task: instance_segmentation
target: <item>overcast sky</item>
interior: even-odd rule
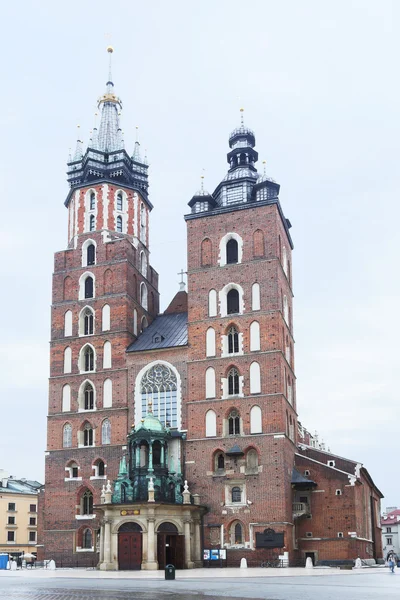
[[[255,130],[260,161],[267,160],[267,173],[281,184],[281,204],[293,227],[294,328],[299,419],[312,431],[316,428],[333,452],[362,462],[386,497],[382,505],[400,505],[398,466],[400,452],[398,414],[399,255],[396,228],[399,217],[399,110],[400,2],[343,0],[163,1],[112,0],[55,2],[2,3],[2,54],[0,108],[0,194],[2,211],[0,224],[1,288],[0,466],[16,476],[43,480],[49,364],[48,351],[53,253],[67,246],[67,212],[63,203],[68,192],[65,173],[69,147],[75,148],[77,123],[87,144],[99,94],[103,93],[107,76],[107,44],[114,45],[113,74],[116,91],[124,101],[123,124],[127,149],[132,150],[137,124],[150,161],[150,198],[155,207],[151,217],[151,263],[159,272],[163,309],[178,289],[178,271],[186,265],[185,215],[188,201],[199,187],[203,168],[206,188],[212,192],[227,171],[228,133],[239,124],[239,107],[245,106],[245,123]]]

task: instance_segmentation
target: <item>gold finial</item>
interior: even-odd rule
[[[264,171],[264,175],[266,175],[266,160],[265,161],[264,159],[262,163],[264,167],[263,166]]]
[[[245,124],[244,123],[244,108],[242,108],[244,107],[240,108],[241,118],[241,125]]]
[[[108,53],[112,53],[114,52],[114,48],[110,45],[111,46],[107,46],[107,51]]]

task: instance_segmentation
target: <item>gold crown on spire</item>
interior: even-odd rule
[[[112,53],[114,52],[114,48],[110,45],[106,47],[108,48],[106,49],[108,53]]]

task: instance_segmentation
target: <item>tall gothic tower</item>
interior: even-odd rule
[[[291,257],[292,243],[289,231],[290,223],[284,216],[279,200],[279,185],[264,174],[258,175],[255,165],[258,159],[253,132],[243,124],[243,114],[241,125],[231,133],[229,140],[230,151],[227,156],[229,171],[211,196],[203,188],[190,200],[191,214],[186,216],[188,249],[188,367],[186,477],[191,483],[191,491],[201,494],[201,502],[210,508],[205,520],[204,547],[233,545],[255,548],[255,535],[267,529],[284,533],[285,550],[293,549],[292,481],[297,425],[293,347]]]
[[[79,138],[75,154],[68,164],[68,180],[71,188],[65,202],[68,212],[68,248],[55,254],[51,317],[51,353],[45,503],[45,555],[61,558],[94,546],[99,526],[92,505],[100,502],[100,492],[105,480],[117,474],[119,462],[126,449],[126,436],[131,424],[128,415],[128,374],[125,355],[126,349],[153,320],[159,309],[158,276],[149,263],[149,216],[152,206],[148,198],[148,165],[141,159],[138,141],[131,156],[125,151],[120,122],[121,101],[115,93],[111,73],[112,48],[109,47],[110,69],[105,93],[99,98],[100,122],[84,152]],[[89,562],[95,556],[85,553]]]

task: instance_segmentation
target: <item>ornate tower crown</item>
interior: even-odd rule
[[[71,188],[79,187],[97,182],[109,181],[118,185],[125,185],[137,190],[147,199],[148,185],[148,165],[146,159],[142,160],[138,149],[139,143],[136,139],[135,150],[130,158],[124,147],[123,133],[120,124],[120,117],[122,109],[122,100],[114,93],[114,84],[112,80],[111,59],[114,50],[110,45],[107,49],[109,56],[109,70],[105,93],[98,100],[98,107],[101,114],[99,129],[95,126],[91,135],[88,147],[84,150],[82,141],[79,134],[75,153],[72,160],[69,160],[67,175]],[[68,197],[66,204],[70,201]]]

